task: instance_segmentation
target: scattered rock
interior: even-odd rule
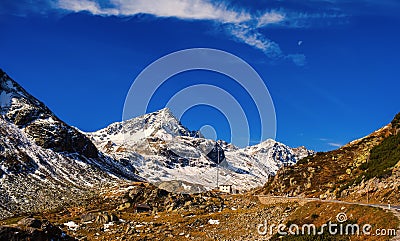
[[[39,229],[37,228],[41,228],[42,224],[42,222],[41,221],[34,218],[25,218],[21,219],[18,223],[18,225],[25,227],[29,227]]]
[[[86,222],[95,221],[97,217],[98,216],[92,213],[85,213],[87,214],[82,214],[81,217],[81,222]]]
[[[4,226],[0,226],[0,240],[11,241],[31,240],[40,241],[54,240],[65,241],[75,241],[76,239],[69,236],[64,233],[60,228],[53,225],[47,221],[40,221],[33,218],[26,218],[17,223],[18,226],[14,227]]]

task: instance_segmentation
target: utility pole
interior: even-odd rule
[[[219,189],[219,185],[218,180],[219,182],[218,178],[219,180],[219,160],[220,156],[219,153],[219,149],[217,145],[217,141],[216,143],[217,153],[217,190]]]

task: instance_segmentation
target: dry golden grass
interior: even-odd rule
[[[310,202],[299,208],[289,217],[289,223],[294,223],[298,225],[313,223],[316,227],[320,227],[324,224],[330,221],[333,223],[339,223],[335,216],[342,212],[346,214],[348,219],[348,222],[352,224],[357,224],[361,227],[366,224],[372,225],[371,236],[359,235],[361,236],[350,236],[344,238],[350,238],[347,240],[388,240],[391,238],[387,236],[378,236],[374,235],[377,229],[398,229],[400,222],[391,211],[380,209],[382,208],[354,205],[319,202]]]

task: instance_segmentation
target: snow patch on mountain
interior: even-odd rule
[[[100,150],[112,158],[126,162],[130,162],[137,169],[140,176],[153,183],[157,183],[176,180],[201,185],[208,189],[216,188],[217,182],[217,170],[218,172],[218,185],[225,184],[233,185],[235,189],[243,190],[263,185],[269,177],[275,175],[278,169],[285,165],[292,165],[302,158],[313,153],[303,148],[291,148],[274,140],[267,140],[257,145],[244,148],[239,148],[231,144],[221,141],[216,142],[204,138],[199,131],[190,131],[175,118],[169,109],[165,108],[161,110],[122,122],[114,123],[101,130],[86,134]],[[218,166],[215,160],[211,160],[209,153],[216,144],[224,154],[225,159]]]
[[[118,161],[102,154],[87,137],[74,128],[69,126],[58,118],[41,102],[28,93],[0,69],[0,137],[0,219],[21,213],[32,212],[59,207],[67,203],[78,202],[94,191],[108,185],[112,185],[127,180],[142,180],[136,174],[136,170],[131,164]]]

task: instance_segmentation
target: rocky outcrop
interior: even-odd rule
[[[98,157],[98,153],[97,149],[89,139],[84,135],[78,131],[71,127],[60,121],[51,124],[47,122],[37,120],[25,127],[25,132],[34,139],[36,144],[44,148],[51,149],[57,152],[77,153],[84,156],[88,158],[94,158]]]
[[[77,153],[88,158],[94,158],[98,156],[97,148],[93,144],[87,137],[74,128],[69,126],[53,114],[48,107],[27,92],[17,83],[8,76],[5,72],[0,69],[0,94],[3,98],[2,99],[0,114],[4,115],[8,120],[20,128],[34,140],[36,144],[44,148],[48,148],[58,152]]]
[[[75,241],[76,239],[69,236],[64,233],[59,227],[55,226],[46,220],[40,220],[33,218],[24,218],[15,225],[5,226],[0,226],[0,240],[15,241],[25,240],[46,241],[54,240],[65,241]]]
[[[154,184],[159,188],[170,192],[179,193],[200,193],[208,191],[201,185],[182,181],[177,180],[173,180],[171,181],[166,181]]]
[[[222,198],[218,195],[212,192],[207,192],[194,194],[180,193],[173,193],[146,183],[129,187],[129,191],[122,195],[118,209],[120,211],[135,210],[135,204],[144,204],[149,206],[150,210],[157,212],[160,211],[187,210],[201,209],[207,212],[211,212],[222,211],[224,203]]]

